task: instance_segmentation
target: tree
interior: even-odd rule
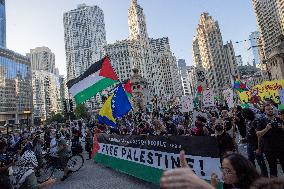
[[[74,112],[77,119],[82,119],[80,118],[84,119],[88,119],[90,118],[90,114],[87,109],[83,104],[76,106],[75,111],[76,112]]]
[[[52,112],[50,118],[49,118],[45,121],[48,123],[56,122],[60,123],[64,123],[66,120],[62,114],[60,113],[54,114],[56,113]]]

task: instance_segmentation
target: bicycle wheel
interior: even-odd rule
[[[76,172],[83,166],[84,162],[84,157],[83,159],[82,155],[74,155],[76,156],[71,156],[68,160],[67,165],[68,169],[73,172]]]
[[[40,168],[37,172],[36,170],[36,175],[38,183],[42,183],[46,181],[52,177],[54,171],[54,167],[49,164],[45,163],[46,164],[43,164],[42,168]]]

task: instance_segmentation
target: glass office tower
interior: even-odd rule
[[[0,0],[0,46],[2,47],[6,47],[6,20],[5,5],[5,0]]]
[[[26,119],[25,114],[24,116],[24,111],[28,111],[32,110],[32,99],[31,76],[31,67],[29,58],[26,57],[7,49],[0,47],[0,125],[5,124],[7,120],[10,123],[20,123]]]

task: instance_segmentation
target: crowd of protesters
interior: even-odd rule
[[[261,188],[259,184],[276,183],[283,184],[281,180],[259,180],[259,178],[275,178],[279,177],[278,163],[284,171],[284,110],[278,111],[273,102],[268,100],[260,106],[252,106],[248,108],[241,108],[240,106],[230,109],[225,106],[204,109],[197,111],[197,115],[190,113],[181,113],[178,108],[173,108],[167,111],[159,112],[155,112],[139,111],[135,113],[131,112],[117,122],[117,128],[110,127],[106,125],[98,123],[97,119],[87,120],[68,121],[64,124],[52,123],[53,124],[33,128],[29,131],[17,133],[0,134],[0,185],[9,185],[13,188],[36,188],[45,186],[37,183],[36,178],[37,170],[41,167],[43,160],[43,153],[47,152],[55,157],[59,158],[64,172],[63,181],[68,177],[69,173],[66,163],[69,155],[68,150],[70,149],[73,154],[80,153],[85,149],[88,154],[88,159],[91,159],[91,155],[93,143],[93,135],[99,133],[126,135],[151,135],[174,136],[209,136],[216,137],[218,144],[222,164],[221,171],[223,174],[224,188],[235,188],[245,189],[250,187]],[[179,169],[165,172],[160,184],[165,188],[198,188],[190,186],[199,182],[208,188],[213,187],[204,183],[187,167]],[[247,151],[245,154],[239,155],[239,146],[245,146]],[[212,180],[212,184],[214,188],[214,176]],[[260,173],[256,170],[256,164],[257,166]],[[252,185],[257,179],[258,182]],[[183,180],[183,176],[187,178]]]
[[[29,189],[42,188],[51,184],[54,183],[54,180],[50,180],[44,183],[39,184],[36,177],[43,164],[44,158],[47,158],[58,163],[58,167],[64,171],[64,176],[59,180],[64,181],[71,172],[67,167],[67,163],[70,156],[82,153],[83,149],[82,144],[85,144],[86,150],[89,154],[89,159],[91,158],[92,136],[93,136],[90,129],[86,127],[84,121],[79,120],[77,121],[67,122],[64,124],[53,123],[42,127],[35,127],[30,130],[25,130],[22,132],[0,133],[0,188]]]

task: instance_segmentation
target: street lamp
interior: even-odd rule
[[[26,116],[27,126],[29,131],[30,131],[29,120],[29,116],[31,113],[31,111],[27,109],[24,111],[24,113]]]

